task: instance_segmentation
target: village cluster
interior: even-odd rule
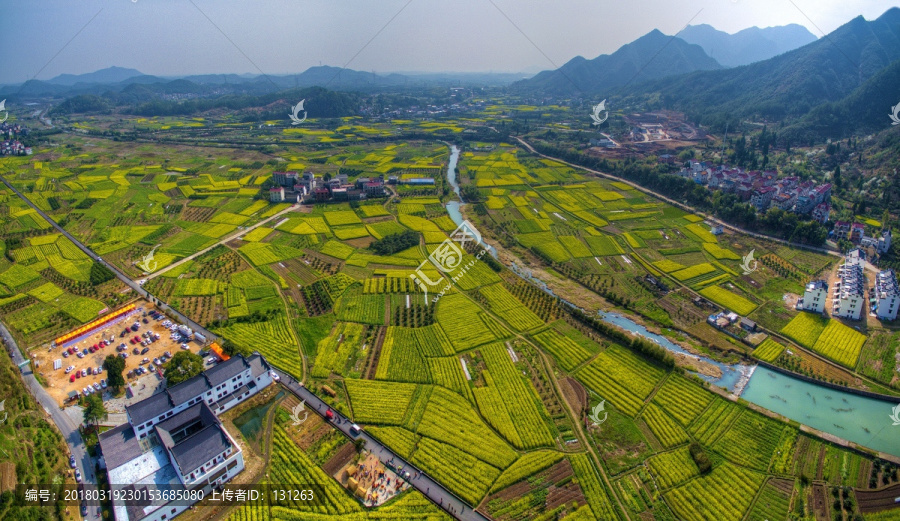
[[[296,202],[357,201],[369,198],[379,198],[387,195],[385,184],[405,184],[415,186],[431,187],[435,185],[435,179],[431,177],[401,178],[397,176],[389,176],[386,182],[384,174],[377,177],[360,177],[350,184],[347,174],[338,174],[329,178],[319,177],[311,172],[300,173],[293,171],[272,173],[275,185],[269,191],[270,202],[282,202],[290,198],[296,197]]]

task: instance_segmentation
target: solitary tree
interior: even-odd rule
[[[165,365],[164,376],[169,386],[175,385],[184,381],[200,373],[203,369],[203,358],[189,351],[180,351],[174,355],[172,359]]]
[[[108,355],[104,361],[104,366],[107,372],[107,383],[115,394],[122,387],[126,384],[122,373],[125,366],[125,361],[123,358],[113,355]]]
[[[93,394],[85,397],[85,406],[83,412],[83,417],[84,423],[88,426],[95,425],[102,419],[106,418],[107,413],[101,397],[99,394]]]

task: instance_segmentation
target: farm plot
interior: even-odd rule
[[[386,380],[416,383],[431,383],[431,376],[425,360],[417,348],[412,330],[395,327],[388,327],[382,346],[375,377],[378,380]]]
[[[786,347],[768,337],[765,341],[754,349],[752,356],[760,360],[768,362],[774,362],[781,354],[785,349]]]
[[[484,262],[477,261],[474,256],[466,255],[461,262],[465,265],[472,261],[476,262],[455,282],[461,289],[466,291],[474,289],[501,281],[500,277]]]
[[[674,417],[682,426],[687,426],[704,411],[713,399],[713,395],[696,384],[677,374],[671,374],[654,396],[653,401]]]
[[[381,239],[386,236],[401,233],[407,229],[395,221],[391,220],[392,221],[386,221],[365,225],[370,235],[371,235],[377,239]]]
[[[547,425],[546,414],[541,404],[540,398],[532,386],[524,381],[521,375],[512,362],[504,345],[498,343],[479,349],[483,356],[493,384],[499,396],[505,397],[503,401],[521,441],[520,448],[531,449],[543,446],[549,446],[553,444],[553,438]]]
[[[625,348],[617,345],[612,345],[576,374],[583,383],[603,397],[610,400],[618,409],[633,417],[641,408],[644,401],[664,374],[662,370],[650,364]]]
[[[362,284],[355,284],[347,289],[338,300],[335,309],[337,320],[377,325],[383,325],[385,321],[385,298],[383,294],[364,294]]]
[[[808,348],[812,348],[830,320],[817,314],[805,312],[801,312],[790,321],[780,332],[786,336],[801,345]]]
[[[437,357],[455,354],[455,349],[443,329],[437,324],[433,324],[428,326],[416,328],[410,330],[414,335],[417,347],[424,356],[431,357]]]
[[[740,414],[743,409],[736,404],[720,399],[714,399],[713,403],[692,423],[688,429],[691,435],[703,444],[708,446],[715,442],[717,438],[729,428],[731,424]]]
[[[511,485],[540,472],[552,466],[563,458],[563,454],[557,451],[545,450],[539,450],[524,454],[503,472],[490,489],[490,494],[502,490]]]
[[[743,297],[725,289],[719,286],[709,286],[699,291],[701,295],[729,310],[733,311],[741,315],[745,316],[749,314],[757,308],[757,304]]]
[[[813,350],[834,361],[849,368],[855,368],[861,351],[866,339],[865,335],[833,319],[831,319],[812,347]]]
[[[302,255],[303,251],[287,246],[277,245],[269,243],[251,242],[241,246],[238,250],[248,258],[253,265],[260,266],[274,263],[294,257],[298,257]]]
[[[709,474],[695,479],[666,493],[667,502],[677,517],[685,521],[738,521],[742,519],[765,479],[766,475],[725,463],[713,469]]]
[[[554,329],[548,329],[533,335],[533,339],[550,354],[553,356],[564,370],[570,371],[590,359],[591,353],[583,347],[569,338],[563,335]]]
[[[693,223],[684,226],[684,228],[703,242],[708,243],[717,243],[717,237],[710,232],[710,227],[700,223]]]
[[[584,239],[593,254],[597,256],[607,256],[623,254],[625,252],[621,247],[612,237],[605,235],[596,236],[588,235],[584,237]]]
[[[460,360],[456,357],[432,357],[426,359],[427,364],[431,374],[434,383],[456,392],[464,397],[469,401],[474,402],[474,397],[470,386],[463,372]]]
[[[794,484],[792,480],[774,479],[768,481],[763,488],[758,498],[748,514],[747,521],[761,521],[787,519],[789,512],[791,496]]]
[[[482,313],[479,307],[469,300],[463,294],[456,293],[443,296],[438,303],[435,318],[456,350],[460,351],[490,342],[497,338],[494,333],[483,320],[480,320]]]
[[[596,520],[611,520],[620,519],[610,499],[608,493],[589,457],[584,453],[568,455],[579,484]]]
[[[654,435],[662,444],[666,448],[670,448],[684,443],[688,441],[688,436],[675,420],[665,413],[662,409],[651,402],[645,409],[641,416]]]
[[[506,443],[485,424],[468,401],[459,395],[442,387],[434,387],[415,433],[452,446],[498,468],[506,468],[516,459],[517,455]]]
[[[585,245],[581,240],[574,236],[559,236],[558,240],[567,250],[573,257],[578,258],[588,257],[592,256],[592,252]]]
[[[329,240],[324,244],[320,250],[321,253],[338,259],[345,260],[349,258],[354,252],[355,248],[335,240]]]
[[[290,331],[290,327],[284,315],[279,315],[266,321],[250,323],[236,322],[215,331],[240,346],[244,346],[253,350],[257,350],[275,365],[288,371],[296,376],[300,376],[302,372],[302,364],[297,343]],[[264,343],[259,341],[265,339]]]
[[[340,211],[329,211],[324,213],[324,218],[329,226],[336,226],[352,224],[361,224],[362,222],[355,212],[348,210],[342,210]]]
[[[379,425],[390,425],[401,426],[406,413],[417,387],[415,384],[351,379],[345,379],[344,383],[353,409],[354,420],[360,423]]]
[[[492,312],[500,316],[511,326],[520,331],[524,331],[541,326],[544,322],[536,315],[506,290],[504,286],[498,283],[483,287],[478,291],[485,297]]]
[[[751,410],[747,408],[733,423],[729,429],[713,444],[713,449],[734,461],[759,470],[765,471],[779,442],[783,429],[788,427]]]
[[[664,272],[669,273],[681,270],[685,268],[685,266],[681,264],[671,260],[667,259],[663,259],[652,263],[655,267]]]
[[[411,462],[420,467],[471,505],[477,504],[500,474],[501,470],[453,446],[436,441],[426,437],[420,441],[417,449],[413,455]]]
[[[351,366],[361,346],[361,340],[365,326],[355,323],[338,323],[330,335],[320,341],[317,347],[316,356],[310,375],[319,378],[329,377],[332,373],[343,374],[346,366]]]
[[[64,294],[64,291],[50,281],[28,292],[28,295],[34,297],[42,302],[49,302]]]
[[[385,444],[392,450],[407,460],[412,455],[421,437],[402,427],[380,426],[371,426],[366,429],[370,434]]]
[[[739,260],[741,257],[732,251],[722,247],[715,243],[705,242],[701,247],[718,260],[726,259],[733,260]]]
[[[716,271],[715,267],[708,263],[699,264],[673,272],[669,275],[680,281],[685,281]]]
[[[178,297],[187,296],[200,296],[215,295],[218,291],[218,281],[209,279],[197,278],[192,278],[188,279],[179,279],[176,285],[173,295]]]
[[[278,509],[289,507],[291,513],[298,512],[326,514],[347,518],[361,510],[358,502],[342,487],[325,472],[305,453],[297,446],[281,425],[276,425],[273,430],[272,445],[272,459],[269,471],[273,483],[303,483],[313,490],[315,501],[290,501],[273,507],[277,519]]]
[[[668,452],[664,452],[651,457],[646,461],[649,467],[656,477],[659,487],[664,490],[681,484],[700,474],[697,466],[690,454],[689,447],[685,446]]]

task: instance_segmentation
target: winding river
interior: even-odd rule
[[[719,367],[723,371],[720,378],[698,375],[714,385],[738,394],[747,401],[813,428],[876,450],[900,457],[900,421],[891,420],[893,408],[900,400],[890,401],[866,397],[853,393],[833,389],[754,365],[738,364],[730,365],[690,353],[664,336],[650,332],[643,326],[620,314],[600,311],[600,319],[647,339],[671,351],[693,357]],[[447,175],[448,181],[459,197],[460,191],[456,171],[460,150],[452,144]],[[533,277],[528,270],[514,264],[508,267],[518,275],[533,282],[549,294],[556,296],[545,283]],[[459,225],[463,221],[460,201],[448,201],[445,206],[452,220]],[[491,252],[496,258],[496,251]]]

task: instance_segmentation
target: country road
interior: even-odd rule
[[[83,440],[77,426],[69,415],[65,413],[37,380],[30,364],[20,371],[26,386],[57,427],[69,448],[70,453],[75,456],[77,467],[80,471],[84,483],[96,483],[96,477],[94,471],[95,462],[88,454]],[[14,364],[22,364],[25,360],[15,341],[4,324],[0,323],[0,335],[3,339]],[[86,519],[90,521],[100,519],[95,508],[90,508]]]
[[[294,204],[287,208],[249,227],[244,228],[237,231],[220,240],[214,244],[195,253],[181,259],[173,263],[146,276],[145,279],[149,280],[158,276],[186,262],[188,262],[220,245],[232,240],[235,238],[248,233],[265,224],[291,211],[296,211],[298,207]]]
[[[105,262],[94,252],[75,238],[10,184],[4,177],[0,176],[3,183],[56,229],[88,255],[108,268],[124,283],[133,289],[139,294],[159,301],[161,309],[211,340],[217,336],[178,311],[174,310],[144,289],[113,265]],[[96,479],[82,440],[75,428],[73,437],[71,420],[48,395],[32,375],[33,386],[29,384],[31,391],[47,410],[66,439],[71,451],[81,463],[84,482],[96,484]],[[421,475],[410,482],[412,486],[421,492],[449,514],[457,519],[469,521],[488,521],[485,517],[474,511],[447,489],[426,475]],[[275,369],[288,389],[301,398],[323,410],[327,405],[281,369],[269,362]],[[392,460],[412,471],[413,467],[367,433],[359,435],[367,441],[367,448],[385,462]],[[351,421],[338,415],[342,423],[333,425],[351,439],[356,439],[349,432]],[[88,512],[89,520],[98,519],[95,512]],[[292,206],[281,213],[293,210]],[[4,327],[1,333],[8,334]],[[85,470],[91,469],[89,475]]]
[[[335,419],[330,423],[352,440],[363,439],[366,443],[366,448],[379,458],[382,462],[394,468],[402,467],[402,472],[409,472],[410,477],[407,481],[424,495],[457,519],[468,521],[489,521],[486,517],[465,504],[462,500],[408,462],[396,454],[366,432],[362,431],[357,435],[353,435],[350,431],[352,421],[332,409]],[[282,385],[306,403],[308,408],[322,416],[330,409],[328,405],[286,373],[276,368]]]

